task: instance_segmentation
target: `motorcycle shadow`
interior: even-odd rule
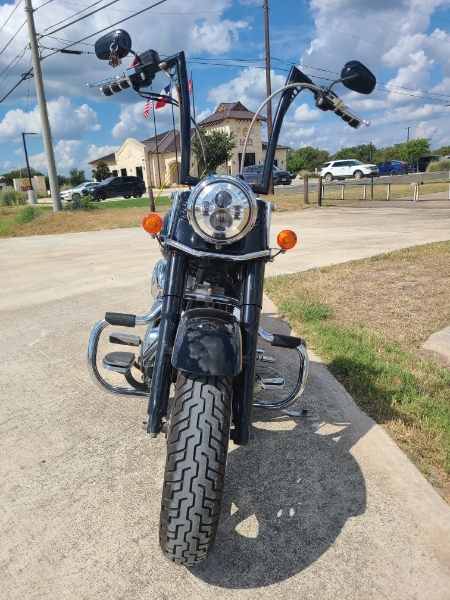
[[[361,428],[361,422],[354,426],[348,423],[329,423],[320,428],[320,422],[258,411],[255,415],[256,438],[249,446],[233,448],[228,458],[226,482],[219,529],[214,548],[203,562],[190,570],[193,575],[210,584],[229,589],[243,589],[267,586],[287,579],[307,568],[328,550],[338,536],[348,519],[364,513],[366,505],[366,489],[363,474],[349,450],[365,432]]]

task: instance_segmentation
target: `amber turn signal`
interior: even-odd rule
[[[157,234],[162,229],[163,223],[161,218],[158,214],[154,213],[150,213],[143,218],[142,223],[143,228],[150,234]]]
[[[278,234],[277,239],[277,243],[279,247],[285,250],[291,249],[296,246],[297,241],[297,237],[295,233],[291,230],[283,230]]]

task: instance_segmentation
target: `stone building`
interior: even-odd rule
[[[100,161],[106,162],[113,176],[137,176],[142,177],[147,186],[160,187],[163,182],[167,185],[177,184],[181,153],[180,132],[171,130],[141,141],[131,138],[127,138],[116,152],[90,162],[94,169]],[[255,113],[251,112],[239,102],[220,104],[214,113],[198,124],[207,131],[216,130],[226,131],[235,135],[236,147],[230,160],[216,171],[220,173],[238,174],[242,155],[242,150],[247,136],[250,123]],[[267,142],[262,140],[261,131],[261,125],[266,119],[260,115],[255,122],[248,140],[245,161],[245,166],[263,163],[266,154]],[[286,169],[286,155],[287,147],[279,145],[276,152],[275,165],[282,169]],[[191,152],[190,163],[192,175],[200,174],[196,156]],[[195,129],[191,129],[191,136],[195,137]]]

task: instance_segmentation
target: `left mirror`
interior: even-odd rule
[[[132,41],[130,35],[125,30],[119,29],[102,36],[95,44],[95,55],[101,60],[109,60],[111,55],[111,45],[115,44],[116,45],[113,49],[121,59],[128,55],[132,45]]]
[[[366,68],[363,64],[358,61],[349,61],[344,66],[341,72],[341,79],[350,77],[351,78],[342,82],[347,88],[358,93],[365,94],[370,94],[374,89],[376,85],[376,79],[370,70]]]

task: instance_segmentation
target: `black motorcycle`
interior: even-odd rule
[[[295,402],[305,388],[308,372],[308,357],[305,342],[297,337],[267,333],[260,327],[265,265],[277,255],[270,246],[271,215],[276,206],[259,198],[256,194],[267,194],[277,142],[284,117],[291,103],[302,89],[312,90],[317,108],[324,111],[331,110],[355,128],[366,122],[350,111],[331,89],[317,86],[295,66],[291,68],[284,87],[270,96],[281,94],[268,143],[261,184],[248,186],[241,176],[215,174],[202,179],[189,175],[191,127],[187,70],[183,51],[162,61],[154,49],[138,54],[132,51],[130,37],[124,30],[117,30],[102,37],[95,45],[96,56],[115,66],[131,52],[134,56],[133,65],[121,75],[87,86],[99,87],[106,97],[130,87],[144,98],[156,100],[158,96],[141,90],[150,86],[156,74],[161,71],[171,78],[179,98],[169,100],[179,107],[182,147],[181,152],[180,183],[189,186],[188,190],[175,193],[172,210],[162,220],[155,212],[144,217],[143,226],[159,243],[163,257],[155,266],[152,277],[153,308],[146,316],[108,312],[92,331],[88,351],[88,367],[94,382],[109,393],[149,397],[147,431],[152,438],[163,432],[167,438],[167,457],[163,487],[159,537],[163,553],[175,563],[191,567],[201,561],[213,545],[219,521],[229,441],[245,446],[252,440],[252,409],[280,410]],[[136,353],[112,351],[103,358],[103,368],[123,375],[129,387],[118,387],[105,380],[98,370],[97,352],[100,335],[109,325],[124,327],[146,326],[145,337],[118,332],[109,333],[109,342],[137,348]],[[299,365],[291,391],[285,396],[283,376],[270,365],[276,360],[258,347],[258,339],[277,347],[292,351]],[[339,80],[350,90],[366,94],[372,93],[376,82],[374,76],[360,62],[352,61],[344,66]],[[286,230],[278,235],[279,253],[294,247],[297,240],[294,232]],[[259,398],[261,391],[270,390],[268,400]],[[174,400],[169,402],[171,384],[175,384]],[[261,106],[254,119],[268,102],[270,97]]]

